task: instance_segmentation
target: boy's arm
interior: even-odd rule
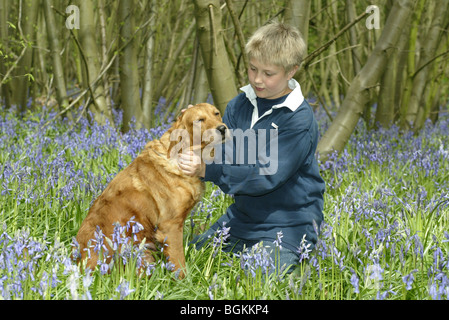
[[[204,181],[210,181],[219,186],[222,191],[229,194],[236,194],[258,196],[272,191],[280,186],[290,178],[311,155],[313,144],[313,138],[308,130],[286,130],[280,132],[278,136],[273,138],[277,140],[278,152],[271,156],[262,158],[256,154],[256,163],[243,165],[229,164],[217,164],[213,163],[206,166]],[[266,137],[271,146],[276,142],[268,139],[271,133],[267,132]]]

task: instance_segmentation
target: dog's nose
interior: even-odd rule
[[[224,136],[227,128],[225,127],[227,126],[221,125],[216,128],[221,134],[222,135]]]

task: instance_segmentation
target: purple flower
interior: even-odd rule
[[[418,270],[414,269],[416,270],[411,271],[409,274],[402,277],[402,281],[406,284],[406,290],[411,290],[413,282],[415,279],[413,275],[413,273],[417,272]]]
[[[105,236],[99,226],[97,226],[95,231],[94,234],[95,239],[92,239],[95,244],[94,249],[94,253],[95,251],[98,255],[102,251],[103,256],[106,257],[108,253],[108,250],[104,242],[105,238]],[[102,250],[103,248],[103,252]]]
[[[351,270],[352,274],[350,281],[354,288],[354,293],[360,294],[359,287],[359,279],[356,274],[353,270]]]
[[[274,242],[275,246],[279,248],[280,250],[282,249],[282,245],[281,245],[282,243],[283,233],[281,229],[279,232],[277,232],[276,240]]]
[[[246,248],[241,252],[234,255],[240,259],[240,265],[243,270],[249,270],[252,276],[255,277],[257,270],[261,270],[262,274],[269,274],[271,270],[275,270],[275,267],[273,259],[270,254],[263,245],[263,242],[259,242],[250,248]]]
[[[103,275],[107,274],[109,270],[109,268],[108,264],[103,261],[104,262],[99,261],[100,267],[100,273]]]
[[[306,234],[304,234],[300,244],[300,246],[297,251],[299,254],[300,255],[299,259],[299,263],[300,263],[305,260],[309,259],[309,254],[312,250],[308,248],[312,245],[306,240]]]
[[[391,288],[390,286],[390,289],[385,290],[384,292],[378,291],[376,297],[379,300],[383,300],[389,297],[390,294],[395,295],[396,295],[396,291],[395,293]]]
[[[72,249],[72,254],[73,258],[75,261],[80,258],[81,258],[80,246],[76,239],[76,237],[73,237],[72,240],[72,245],[71,243]]]
[[[224,222],[222,228],[218,229],[215,233],[215,235],[213,239],[213,244],[214,252],[216,253],[222,246],[226,244],[226,242],[230,235],[229,230],[230,232],[230,227],[225,227],[226,223],[227,222]]]
[[[130,289],[130,285],[128,281],[124,280],[123,280],[116,289],[116,292],[119,292],[119,299],[122,300],[128,296],[130,294],[136,290],[134,289]]]
[[[172,262],[168,261],[165,263],[162,262],[162,268],[164,268],[168,270],[169,271],[174,271],[176,266],[172,263]]]
[[[437,300],[439,300],[439,298],[437,286],[435,282],[432,282],[429,289],[429,293],[432,298],[432,299]]]

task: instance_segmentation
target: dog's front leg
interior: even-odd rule
[[[179,278],[184,278],[185,274],[185,259],[183,243],[183,225],[175,224],[169,222],[158,226],[158,230],[156,236],[157,240],[163,248],[163,253],[167,258],[169,262],[173,263],[175,267],[174,271],[179,270]]]

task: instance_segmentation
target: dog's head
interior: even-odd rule
[[[168,150],[168,156],[172,158],[179,153],[188,149],[195,151],[201,150],[203,159],[212,160],[214,156],[214,145],[223,143],[229,135],[228,127],[222,121],[220,111],[213,105],[206,103],[199,103],[185,110],[178,118],[171,130],[170,137],[170,142]]]

